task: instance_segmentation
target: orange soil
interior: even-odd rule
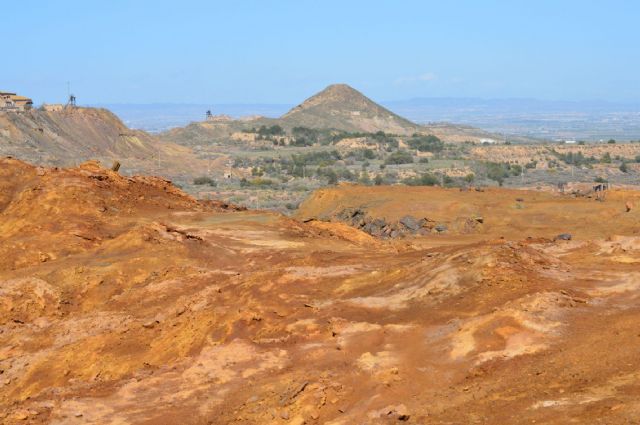
[[[453,224],[455,217],[483,214],[483,225],[467,233],[453,226],[449,233],[389,242],[377,241],[343,224],[301,222],[263,211],[234,211],[233,207],[195,201],[159,178],[123,177],[91,163],[67,171],[37,168],[15,160],[0,160],[0,423],[103,424],[338,424],[427,423],[431,424],[584,423],[628,424],[640,421],[640,293],[638,211],[624,212],[624,202],[637,202],[637,192],[611,192],[606,202],[498,189],[481,193],[419,188],[339,188],[319,192],[302,207],[301,216],[326,214],[348,204],[367,207],[372,214],[398,217],[408,213]],[[560,231],[574,233],[574,240],[554,242],[548,239]],[[525,198],[516,209],[514,197]]]

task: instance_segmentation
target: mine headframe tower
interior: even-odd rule
[[[76,99],[75,95],[72,94],[70,90],[70,84],[71,83],[67,82],[68,100],[65,106],[65,109],[71,108],[75,108],[76,106]]]
[[[70,94],[66,105],[65,106],[66,108],[75,107],[76,107],[76,98],[74,95]]]

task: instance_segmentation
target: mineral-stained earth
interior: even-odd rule
[[[640,424],[640,192],[610,189],[604,197],[493,189],[485,191],[403,187],[340,187],[319,191],[302,205],[296,219],[264,211],[248,211],[218,202],[196,201],[161,178],[121,176],[91,161],[73,169],[40,168],[12,159],[0,159],[0,424],[394,424]],[[422,228],[393,238],[378,237],[336,217],[349,208],[390,225],[410,215]]]

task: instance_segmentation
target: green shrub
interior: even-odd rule
[[[279,125],[275,125],[268,127],[263,125],[256,131],[259,135],[264,136],[269,136],[284,135],[285,133],[283,129]]]
[[[507,163],[501,163],[489,162],[485,164],[487,176],[488,178],[497,182],[501,186],[503,185],[504,179],[509,177],[511,175],[509,167]]]
[[[386,165],[393,164],[408,164],[413,163],[413,156],[409,152],[401,150],[393,153],[386,158],[384,162]]]
[[[430,173],[425,173],[418,177],[413,177],[407,178],[402,180],[402,183],[409,186],[433,186],[438,185],[439,179],[434,175]]]
[[[256,178],[251,180],[247,183],[251,186],[259,186],[257,187],[264,186],[270,186],[274,184],[274,183],[271,179],[261,178]]]
[[[582,152],[578,152],[574,153],[572,152],[568,152],[565,154],[557,152],[554,149],[553,153],[561,160],[567,164],[572,165],[578,166],[589,165],[598,161],[593,157],[585,157]]]
[[[624,173],[626,173],[628,172],[628,168],[626,162],[622,162],[620,166],[619,165],[619,170]]]
[[[338,174],[331,168],[318,168],[316,172],[319,177],[323,177],[327,179],[327,184],[332,185],[334,185],[338,183]]]
[[[444,142],[437,137],[433,135],[422,136],[418,136],[414,135],[414,137],[408,140],[407,143],[412,149],[418,150],[422,152],[433,152],[433,153],[442,151],[444,148]]]
[[[217,186],[217,185],[216,181],[206,176],[200,176],[202,177],[198,177],[194,178],[193,183],[195,185],[208,185],[213,187]]]
[[[371,180],[367,171],[362,171],[360,175],[359,182],[361,184],[365,185],[369,185],[371,184]]]

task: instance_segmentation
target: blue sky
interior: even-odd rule
[[[540,99],[634,101],[640,97],[640,32],[638,28],[640,1],[538,1],[371,1],[294,0],[290,1],[107,0],[3,1],[3,34],[0,46],[7,63],[0,66],[0,89],[15,90],[34,98],[38,102],[62,102],[66,96],[66,81],[70,81],[80,103],[297,103],[332,82],[347,82],[379,102],[420,97],[535,97]]]

